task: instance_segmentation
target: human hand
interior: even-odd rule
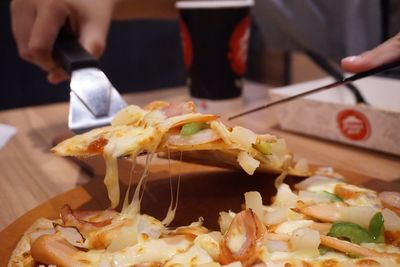
[[[368,70],[382,65],[388,63],[398,60],[400,60],[400,33],[391,38],[386,41],[380,45],[373,49],[365,52],[357,56],[353,56],[342,59],[341,64],[343,70],[349,72],[356,73]]]
[[[11,5],[12,29],[20,57],[38,66],[49,74],[47,77],[49,82],[55,84],[67,79],[68,75],[64,71],[54,60],[52,56],[52,49],[60,28],[68,21],[73,31],[78,37],[80,43],[87,51],[96,57],[100,57],[104,50],[108,31],[112,16],[114,6],[118,0],[103,0],[99,1],[93,0],[12,0]]]

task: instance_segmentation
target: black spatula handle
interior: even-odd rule
[[[58,36],[55,42],[53,53],[54,57],[64,69],[66,71],[70,74],[72,71],[83,68],[92,67],[99,67],[99,64],[96,58],[95,58],[84,49],[79,43],[76,37],[72,34],[73,33],[64,26],[60,31]]]

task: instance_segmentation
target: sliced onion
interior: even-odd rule
[[[343,207],[339,209],[338,210],[340,215],[340,219],[341,221],[345,221],[355,223],[362,226],[363,227],[368,229],[370,220],[377,211],[371,207],[365,206],[351,206],[347,207]]]
[[[324,176],[316,175],[318,176],[312,176],[304,180],[299,183],[295,184],[295,188],[299,190],[308,190],[312,187],[317,186],[324,186],[330,184],[335,184],[339,182],[335,179],[334,179]],[[319,190],[322,191],[324,190]],[[332,193],[334,192],[329,192]]]
[[[263,218],[263,223],[267,225],[274,225],[279,224],[287,220],[287,216],[288,210],[287,208],[278,208],[276,209],[265,213],[265,214]]]
[[[173,145],[177,146],[194,145],[198,145],[212,142],[217,140],[221,138],[220,137],[214,130],[210,129],[204,129],[192,135],[188,136],[183,136],[179,134],[170,135],[168,138],[167,143]]]
[[[162,121],[159,121],[159,126],[163,129],[168,130],[177,127],[179,127],[185,124],[193,122],[210,122],[214,120],[218,119],[218,116],[210,114],[192,113],[187,113],[189,114],[185,114],[172,117],[166,119]]]
[[[309,173],[309,165],[307,160],[305,159],[299,159],[296,163],[294,167],[294,171],[302,174],[304,173],[305,174]]]
[[[220,137],[221,137],[225,144],[231,144],[230,136],[230,132],[228,130],[225,125],[218,121],[212,121],[210,124],[210,128],[217,132]]]
[[[200,247],[206,251],[214,260],[218,260],[220,253],[220,249],[219,245],[222,239],[222,236],[220,232],[215,231],[208,234],[203,234],[196,237],[194,241],[194,244]]]
[[[330,202],[329,198],[322,194],[318,192],[314,192],[310,191],[300,190],[298,193],[299,199],[305,203],[307,204],[320,203],[328,203]]]
[[[294,207],[296,203],[298,200],[298,196],[294,193],[292,191],[288,185],[283,183],[279,186],[273,205],[283,207]]]
[[[114,235],[108,247],[107,248],[107,252],[115,252],[134,245],[137,243],[138,237],[137,230],[135,226],[131,226],[127,227],[123,227],[118,231],[117,235]]]
[[[142,110],[139,106],[133,105],[129,105],[117,113],[112,120],[111,123],[112,126],[123,125],[129,125],[134,124],[141,120],[143,117],[145,113],[143,109]]]
[[[386,207],[390,209],[398,214],[400,214],[400,193],[398,192],[381,192],[379,195],[379,197],[382,202],[382,204]]]
[[[311,250],[309,251],[317,250],[319,245],[320,245],[320,235],[318,231],[308,228],[301,228],[294,230],[290,238],[290,242],[292,246],[293,250]]]
[[[255,133],[248,129],[241,127],[237,126],[233,128],[231,133],[230,138],[233,143],[236,143],[242,146],[246,149],[251,149],[253,144],[255,144],[257,139],[257,135]]]
[[[385,230],[392,231],[400,231],[400,216],[391,210],[386,208],[382,210],[382,214],[384,218],[384,226]]]
[[[276,139],[278,140],[274,143],[271,143],[271,150],[272,154],[277,156],[281,157],[287,154],[287,150],[286,141],[284,139],[280,138],[281,139]]]
[[[154,110],[148,113],[144,116],[143,121],[149,125],[157,125],[166,120],[166,115],[165,117],[164,113],[159,110]]]
[[[267,243],[267,248],[269,252],[289,252],[290,250],[289,244],[287,241],[275,240],[268,240]]]
[[[275,233],[280,234],[292,234],[296,230],[302,228],[310,227],[314,222],[311,220],[299,220],[295,221],[286,221],[278,225],[275,230]]]
[[[262,219],[264,214],[263,209],[262,198],[259,192],[255,191],[249,191],[251,192],[247,192],[244,194],[245,198],[245,203],[246,209],[252,209],[254,213],[258,216],[259,219]]]
[[[282,157],[280,157],[276,155],[268,155],[266,156],[269,162],[269,164],[275,168],[280,169],[282,169],[283,161]]]
[[[247,152],[242,151],[238,153],[237,160],[240,166],[250,175],[252,175],[258,167],[259,167],[260,163],[259,161],[251,157]]]

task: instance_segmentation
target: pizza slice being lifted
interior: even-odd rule
[[[210,114],[203,114],[195,112],[195,105],[191,102],[172,104],[160,101],[155,101],[142,108],[132,105],[119,112],[113,120],[111,126],[96,129],[80,135],[75,136],[62,142],[53,148],[53,152],[62,156],[87,157],[97,155],[102,155],[106,163],[106,171],[105,182],[111,202],[113,208],[117,206],[120,198],[118,182],[117,158],[122,157],[128,157],[135,161],[137,156],[143,153],[152,154],[165,151],[171,152],[176,151],[198,151],[213,154],[215,159],[233,164],[239,164],[250,176],[258,168],[278,173],[286,171],[292,174],[307,175],[308,171],[304,164],[294,166],[293,157],[287,150],[285,140],[268,134],[257,134],[248,129],[239,126],[231,128],[226,127],[218,118],[218,116]]]

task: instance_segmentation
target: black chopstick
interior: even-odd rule
[[[233,116],[229,117],[228,120],[236,119],[236,118],[258,111],[267,108],[280,104],[285,103],[304,96],[318,92],[336,87],[341,85],[345,85],[360,79],[380,73],[395,68],[400,67],[400,60],[393,62],[362,72],[361,72],[333,83],[313,89],[296,95],[281,99],[253,109],[251,109]]]

